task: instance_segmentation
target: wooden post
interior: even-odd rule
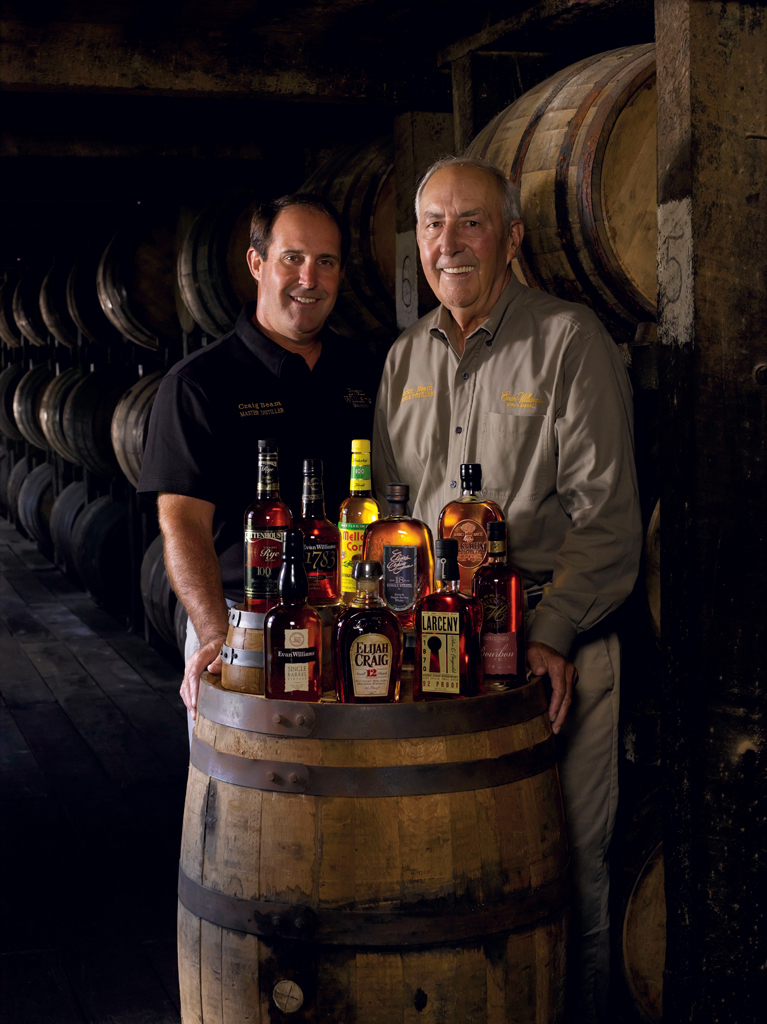
[[[664,1021],[754,1022],[764,1013],[758,979],[764,960],[759,864],[764,855],[764,728],[761,723],[767,634],[767,433],[767,334],[767,13],[762,3],[703,0],[655,0],[658,76],[659,326],[659,378],[661,417],[662,625],[668,663],[664,709],[665,759],[668,799],[664,840],[668,921]]]
[[[443,113],[409,112],[396,116],[394,124],[396,200],[396,309],[397,325],[401,331],[412,325],[434,305],[435,300],[427,284],[420,265],[415,234],[414,198],[419,179],[434,161],[453,152],[453,132],[452,115]]]

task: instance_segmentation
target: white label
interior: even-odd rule
[[[659,314],[659,339],[662,344],[684,346],[693,342],[694,299],[693,286],[693,247],[691,198],[686,198],[665,203],[658,207],[658,277],[661,284]]]
[[[388,638],[381,634],[369,633],[357,638],[352,642],[349,657],[355,697],[384,697],[388,694],[392,660],[392,646]]]
[[[309,662],[305,662],[286,663],[284,667],[285,673],[285,692],[298,691],[309,691]],[[309,632],[307,628],[303,630],[285,630],[285,648],[289,650],[298,651],[309,649]]]

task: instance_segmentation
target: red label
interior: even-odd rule
[[[517,673],[517,646],[515,633],[487,633],[482,637],[481,650],[485,675],[512,675]]]
[[[278,541],[271,539],[259,539],[250,541],[249,548],[249,564],[256,568],[275,569],[281,567],[282,557],[282,546]]]

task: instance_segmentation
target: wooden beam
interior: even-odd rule
[[[658,74],[659,328],[659,395],[661,412],[662,596],[664,640],[668,653],[664,719],[667,808],[664,840],[668,923],[663,1020],[742,1024],[762,1018],[763,1001],[758,980],[764,961],[761,902],[765,752],[763,715],[767,632],[767,533],[764,510],[767,500],[767,378],[759,368],[767,363],[767,98],[767,20],[763,3],[710,0],[655,0]]]

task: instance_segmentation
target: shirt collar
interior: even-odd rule
[[[291,352],[279,345],[263,333],[252,320],[256,309],[256,302],[249,302],[244,305],[236,321],[235,332],[245,345],[264,365],[276,377],[307,375],[311,372],[304,358],[298,353]],[[323,349],[315,366],[315,371],[322,361],[327,344],[331,342],[332,335],[325,329],[319,334]]]
[[[478,326],[466,339],[467,343],[482,332],[482,336],[488,341],[492,340],[507,311],[523,292],[524,287],[515,277],[512,272],[512,277],[483,323]],[[441,304],[432,315],[433,320],[428,333],[436,339],[449,343],[450,333],[452,329],[453,318],[448,308]]]

